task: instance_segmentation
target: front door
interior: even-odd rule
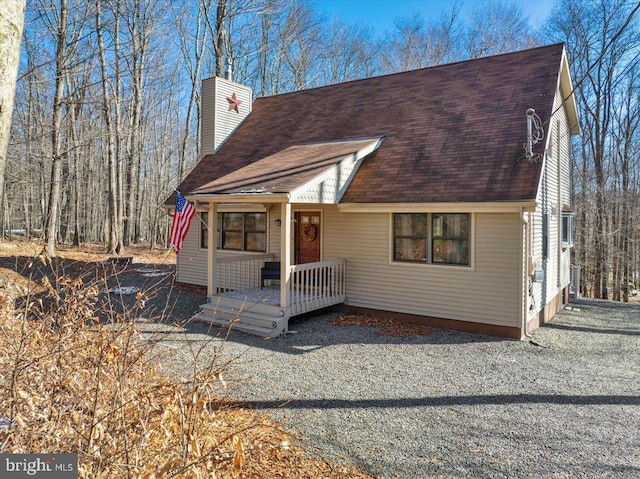
[[[295,236],[296,254],[295,263],[299,264],[319,262],[321,253],[320,249],[321,227],[321,215],[320,211],[305,212],[295,212],[295,217],[296,231]]]

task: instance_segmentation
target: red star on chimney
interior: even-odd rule
[[[238,114],[239,112],[239,106],[242,102],[238,99],[236,97],[235,91],[231,97],[227,97],[228,103],[229,101],[229,111],[235,110]]]

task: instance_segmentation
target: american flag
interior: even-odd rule
[[[195,208],[182,196],[180,192],[176,191],[176,206],[171,228],[170,237],[170,243],[173,247],[176,254],[181,250],[182,244],[190,225],[191,220],[195,213]]]

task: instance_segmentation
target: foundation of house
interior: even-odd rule
[[[521,328],[495,325],[465,321],[423,316],[411,314],[379,310],[345,305],[342,304],[332,307],[333,310],[348,313],[366,314],[370,315],[395,319],[413,324],[460,331],[478,334],[482,334],[505,338],[521,340]]]

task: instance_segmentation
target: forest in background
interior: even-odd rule
[[[233,80],[250,86],[257,97],[523,49],[561,41],[566,42],[583,132],[574,144],[574,205],[576,212],[574,263],[581,268],[583,294],[600,298],[607,288],[614,299],[624,299],[626,282],[637,282],[640,251],[638,151],[640,33],[637,3],[626,0],[558,0],[546,24],[535,30],[517,2],[493,1],[475,3],[470,16],[460,15],[462,2],[454,2],[435,19],[416,14],[396,19],[392,30],[379,34],[365,24],[353,24],[323,14],[313,0],[28,0],[7,164],[0,163],[0,177],[5,176],[0,232],[43,237],[52,256],[58,243],[102,242],[111,253],[123,253],[127,245],[148,242],[152,247],[166,244],[169,219],[163,206],[166,198],[198,160],[199,80],[224,73],[228,61],[233,67]]]

